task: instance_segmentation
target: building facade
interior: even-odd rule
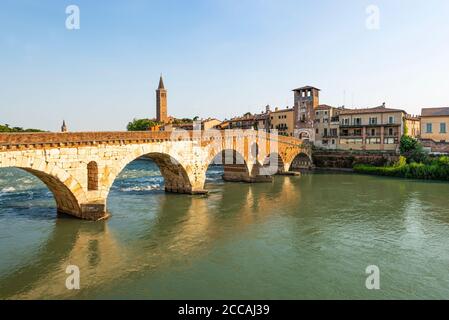
[[[294,108],[288,108],[284,109],[280,109],[276,108],[275,111],[270,112],[269,115],[270,126],[270,130],[277,130],[278,134],[284,136],[293,136],[294,132]]]
[[[375,108],[357,109],[342,109],[339,116],[340,121],[339,144],[338,148],[345,150],[378,150],[393,151],[397,150],[401,138],[404,133],[406,112],[399,109],[386,108],[384,103],[383,105]]]
[[[340,127],[339,118],[340,112],[342,109],[333,107],[328,105],[320,105],[315,108],[315,116],[314,125],[315,135],[314,144],[316,147],[328,149],[337,149],[339,140],[339,125]]]
[[[407,134],[408,135],[415,138],[420,138],[421,132],[421,117],[419,116],[415,116],[407,114],[405,117],[405,126]]]
[[[442,142],[444,143],[449,142],[449,108],[423,108],[421,114],[421,139],[426,140],[431,140],[435,142]]]

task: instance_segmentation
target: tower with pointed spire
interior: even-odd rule
[[[67,132],[68,130],[64,119],[63,122],[63,123],[61,127],[61,132]]]
[[[156,118],[158,122],[168,123],[167,108],[167,91],[164,86],[163,79],[161,74],[158,88],[156,91]]]

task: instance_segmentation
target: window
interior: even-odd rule
[[[446,133],[446,123],[440,123],[440,133]]]
[[[324,136],[327,136],[327,128],[324,128]]]
[[[311,91],[309,91],[311,90],[307,91],[307,97],[310,97],[311,95]]]
[[[394,116],[389,116],[388,121],[389,124],[394,124],[395,120],[394,122]]]
[[[375,129],[371,129],[371,136],[375,136],[376,134],[376,130]]]
[[[432,131],[432,123],[427,123],[426,126],[426,133],[432,133],[433,129]]]
[[[316,134],[319,134],[319,129],[317,127],[316,132]]]
[[[396,139],[394,138],[384,138],[384,144],[393,144],[397,143]]]
[[[379,138],[367,138],[366,141],[367,144],[379,144],[381,143],[381,139]]]
[[[388,132],[389,136],[393,136],[393,128],[389,128]]]
[[[375,118],[369,118],[369,123],[373,125],[377,124],[377,117]]]
[[[88,191],[91,191],[98,190],[98,167],[96,162],[92,161],[87,165],[88,179]]]
[[[354,120],[354,125],[361,125],[362,121],[361,118],[354,118],[353,122]]]

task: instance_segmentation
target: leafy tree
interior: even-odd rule
[[[11,127],[7,124],[3,125],[0,125],[0,132],[7,132],[11,133],[22,132],[44,132],[44,131],[37,129],[24,129],[21,127]]]
[[[403,135],[400,142],[400,151],[401,155],[406,157],[408,162],[415,162],[419,163],[424,162],[427,160],[427,154],[425,153],[421,144],[418,140],[412,137],[405,135]]]
[[[134,119],[133,121],[128,123],[127,128],[128,131],[147,131],[151,128],[160,124],[158,122],[147,119]]]

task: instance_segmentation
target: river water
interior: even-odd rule
[[[317,173],[293,177],[276,176],[273,183],[247,184],[221,182],[221,167],[209,168],[206,188],[211,192],[206,196],[167,194],[163,191],[163,180],[155,163],[140,160],[130,164],[116,180],[107,202],[113,218],[103,222],[92,222],[56,217],[53,196],[41,182],[28,173],[15,169],[0,169],[0,298],[5,299],[91,299],[124,298],[154,299],[332,299],[449,298],[449,184],[376,177],[351,174]],[[365,285],[366,267],[374,264],[380,269],[380,290],[368,290]],[[68,265],[77,265],[80,271],[80,290],[68,290],[65,285]]]

